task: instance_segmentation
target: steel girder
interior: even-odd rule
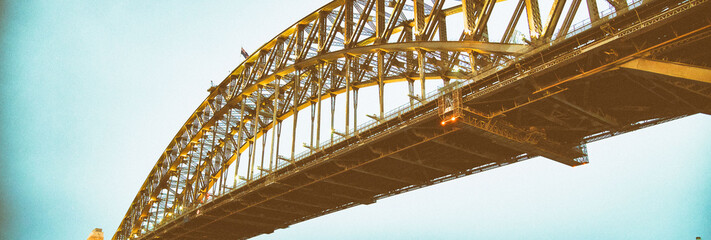
[[[210,195],[220,195],[230,190],[226,175],[226,168],[238,161],[242,154],[248,154],[248,173],[244,180],[248,182],[273,171],[280,160],[297,161],[292,140],[291,157],[281,157],[278,152],[270,153],[269,164],[257,164],[256,144],[266,146],[266,132],[272,132],[272,143],[281,136],[281,122],[291,117],[297,122],[296,113],[312,105],[317,105],[320,120],[320,102],[344,92],[349,100],[351,90],[356,98],[358,88],[377,85],[380,89],[380,114],[375,120],[383,118],[383,85],[388,82],[422,80],[422,94],[412,97],[420,100],[424,99],[424,79],[480,79],[479,71],[507,65],[506,60],[526,57],[541,51],[539,45],[551,40],[556,31],[560,40],[567,33],[580,1],[574,1],[561,28],[556,29],[565,1],[555,1],[546,25],[542,26],[537,0],[521,0],[520,6],[508,16],[512,18],[502,42],[489,42],[487,38],[481,38],[496,1],[465,1],[461,2],[437,0],[432,6],[420,0],[412,2],[403,0],[386,2],[382,0],[337,0],[329,3],[300,20],[263,45],[234,70],[218,85],[210,89],[210,94],[191,115],[166,148],[137,194],[113,239],[128,239],[156,228],[160,221],[199,205]],[[524,6],[527,13],[531,41],[530,45],[510,44],[509,40]],[[447,37],[447,17],[463,13],[466,27],[462,36],[472,36],[471,40],[450,41]],[[594,0],[587,0],[592,21],[596,21],[598,16]],[[622,13],[630,8],[617,3],[614,7]],[[620,66],[645,70],[645,64]],[[318,152],[318,140],[307,147]],[[235,182],[240,178],[235,170]],[[315,113],[312,109],[312,128]]]

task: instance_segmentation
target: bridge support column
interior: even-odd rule
[[[532,41],[539,38],[541,34],[542,30],[542,26],[539,8],[538,0],[525,0],[526,10],[528,22],[529,30],[529,34]]]
[[[414,80],[408,78],[407,80],[408,86],[408,91],[409,95],[407,96],[414,96]],[[410,103],[410,107],[411,109],[414,105],[414,98],[410,97],[409,98]]]
[[[378,80],[378,84],[379,106],[379,119],[383,119],[384,117],[384,91],[383,70],[383,57],[384,53],[382,51],[378,51],[377,62]]]
[[[345,106],[345,134],[348,135],[349,133],[350,110],[350,94],[351,88],[350,84],[351,80],[351,65],[352,57],[348,54],[345,59],[345,71],[344,71],[346,75],[345,78],[346,97]]]
[[[586,0],[588,12],[589,12],[589,16],[591,23],[597,22],[596,21],[600,18],[596,0]]]
[[[321,120],[321,105],[322,101],[321,97],[324,77],[323,76],[324,71],[323,68],[323,63],[318,66],[318,80],[317,93],[318,91],[317,98],[317,112],[316,143],[316,148],[320,148],[320,140]]]
[[[290,161],[293,163],[295,160],[295,145],[296,133],[296,129],[298,118],[298,100],[300,80],[301,75],[301,71],[297,69],[297,74],[294,78],[293,83],[293,102],[292,106],[293,116],[292,137],[291,150],[291,154]]]
[[[378,83],[379,105],[379,113],[378,117],[383,120],[384,114],[384,90],[383,73],[384,51],[377,51],[377,65]],[[376,27],[377,43],[380,44],[387,41],[387,39],[384,39],[385,27],[385,5],[384,0],[376,0]]]
[[[357,114],[358,101],[359,101],[358,97],[359,92],[359,88],[354,88],[353,91],[353,106],[354,112],[353,116],[354,120],[353,127],[354,125],[354,133],[357,132],[358,128],[357,117],[358,112]]]
[[[277,77],[275,81],[275,90],[273,103],[272,110],[272,123],[273,127],[272,130],[272,134],[270,150],[269,166],[269,170],[272,171],[274,170],[274,150],[275,138],[277,134],[277,129],[276,125],[278,124],[277,118],[279,105],[278,102],[279,102],[280,90],[280,79]]]
[[[254,177],[254,171],[256,160],[256,141],[257,135],[260,129],[260,123],[259,114],[261,110],[261,86],[259,86],[256,95],[257,100],[256,103],[255,111],[252,122],[254,126],[253,132],[250,145],[253,146],[253,150],[250,154],[249,168],[248,179],[253,181]]]
[[[236,159],[234,163],[235,164],[234,181],[233,187],[236,187],[239,179],[238,171],[239,167],[242,150],[241,151],[242,146],[244,126],[245,116],[244,111],[245,113],[245,99],[243,98],[240,102],[240,123],[239,123],[237,144],[236,149],[237,147],[237,155]],[[191,170],[188,170],[188,175],[190,171]]]
[[[330,103],[331,111],[330,125],[331,129],[330,138],[330,143],[333,144],[334,139],[335,127],[335,123],[334,119],[335,115],[336,95],[331,93],[330,100],[331,98],[331,105]]]
[[[314,134],[316,118],[316,106],[314,106],[318,103],[316,102],[315,98],[317,98],[318,93],[316,96],[312,96],[310,107],[311,109],[311,116],[310,120],[311,120],[310,136],[309,149],[310,153],[314,153]]]
[[[418,49],[418,62],[419,76],[421,83],[421,95],[420,97],[423,101],[426,97],[425,80],[425,64],[426,52],[422,49]]]

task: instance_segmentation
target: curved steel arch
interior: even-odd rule
[[[430,6],[422,0],[400,0],[396,1],[372,0],[335,0],[325,5],[292,25],[262,46],[237,67],[218,85],[211,89],[210,94],[191,115],[166,148],[134,199],[113,239],[128,239],[134,234],[153,228],[157,221],[198,205],[213,192],[221,193],[228,190],[226,170],[240,158],[242,153],[254,151],[257,140],[269,131],[280,131],[281,122],[291,117],[296,125],[295,113],[314,104],[320,109],[321,101],[346,92],[347,106],[352,90],[364,87],[378,86],[380,119],[383,115],[383,86],[389,82],[408,81],[412,88],[415,80],[421,80],[421,97],[425,95],[424,79],[470,79],[480,70],[501,65],[508,60],[529,52],[536,46],[553,40],[553,33],[562,38],[567,34],[581,0],[574,0],[560,29],[556,27],[566,1],[555,1],[548,21],[543,29],[536,0],[520,0],[510,16],[509,25],[498,43],[489,41],[486,26],[496,1],[490,0],[475,1],[465,0],[461,2],[437,0]],[[525,8],[527,12],[530,42],[524,44],[511,43],[516,25]],[[447,35],[447,18],[461,13],[465,25],[458,41],[450,41]],[[254,179],[255,154],[249,154],[247,182]],[[272,171],[280,157],[277,152],[276,159],[271,154],[269,168],[261,165],[260,173]],[[292,138],[291,155],[286,161],[294,161],[294,142]],[[592,19],[597,16],[591,12]]]

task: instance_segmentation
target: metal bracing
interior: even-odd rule
[[[589,18],[591,22],[595,22],[600,19],[600,16],[597,4],[597,0],[585,0],[586,2],[589,15]]]
[[[645,58],[639,58],[620,65],[620,68],[646,72],[663,75],[671,77],[696,81],[703,83],[711,83],[711,68],[704,67],[681,63]]]
[[[541,34],[542,30],[542,26],[539,8],[538,0],[525,0],[526,12],[528,21],[529,31],[529,35],[531,38],[531,40],[539,38]]]
[[[595,110],[587,109],[558,96],[554,96],[549,99],[552,99],[556,102],[560,103],[565,106],[581,114],[587,118],[591,119],[596,122],[615,128],[620,126],[619,122],[613,117],[605,113],[600,110]]]
[[[558,32],[557,38],[561,38],[567,34],[573,22],[573,20],[582,0],[573,0],[568,11],[561,27]]]
[[[550,40],[556,28],[558,22],[561,16],[566,1],[564,0],[554,0],[553,3],[549,16],[549,17],[544,29],[543,28],[541,39],[546,40]]]
[[[509,43],[513,34],[515,30],[516,25],[518,22],[525,6],[525,0],[519,0],[519,1],[511,17],[501,41],[503,43]]]
[[[433,107],[425,85],[426,80],[448,81],[462,79],[467,82],[464,100],[495,98],[515,85],[532,88],[530,96],[499,109],[489,110],[479,117],[496,120],[528,114],[559,128],[592,128],[569,120],[582,117],[599,124],[596,129],[608,129],[611,134],[624,130],[629,120],[615,116],[615,111],[595,109],[574,103],[589,100],[571,100],[558,95],[571,83],[617,69],[663,75],[675,81],[657,86],[677,88],[668,93],[675,96],[675,103],[691,102],[684,92],[707,100],[708,69],[649,58],[645,55],[661,55],[668,50],[653,53],[654,49],[679,47],[671,43],[684,41],[686,36],[708,31],[709,27],[699,20],[694,25],[698,30],[684,32],[687,28],[666,30],[660,26],[674,20],[671,16],[707,6],[704,0],[682,1],[656,1],[638,5],[615,0],[608,1],[616,10],[625,11],[634,7],[635,13],[622,16],[627,20],[610,22],[617,31],[609,32],[596,28],[572,36],[568,33],[582,0],[573,0],[560,25],[565,0],[555,1],[544,26],[541,19],[537,0],[520,0],[516,8],[502,16],[510,21],[499,43],[490,41],[487,30],[496,0],[473,1],[425,0],[335,0],[292,25],[259,48],[227,76],[224,81],[211,89],[208,98],[198,106],[168,145],[136,195],[113,239],[126,239],[147,234],[174,220],[174,216],[189,213],[237,190],[244,184],[258,184],[264,176],[270,176],[285,165],[297,168],[299,159],[326,153],[324,149],[348,143],[374,125],[360,128],[357,119],[359,89],[377,85],[379,106],[365,111],[378,112],[372,118],[387,129],[399,121],[385,110],[385,88],[388,83],[407,81],[410,104],[397,114],[425,114],[419,111]],[[518,138],[510,144],[512,148],[562,161],[568,161],[578,155],[558,149],[558,143],[541,147]],[[526,44],[511,44],[515,27],[525,7],[527,16],[530,42]],[[329,143],[321,144],[321,102],[331,98],[330,120],[331,136]],[[617,59],[592,59],[602,52],[619,47],[608,43],[627,39],[637,46],[640,52],[629,53],[624,49],[611,50],[622,55]],[[457,170],[442,166],[430,165],[425,161],[407,159],[401,154],[394,154],[384,158],[407,161],[412,165],[444,174],[456,174]],[[435,144],[485,159],[491,159],[501,155],[437,140]],[[419,182],[414,179],[395,178],[380,172],[356,168],[362,174],[392,182],[414,186]],[[560,114],[578,114],[565,120],[535,107],[551,102],[570,110]],[[311,136],[297,136],[298,121],[311,121]],[[643,28],[662,29],[657,38],[638,40]],[[592,23],[600,19],[595,0],[586,0]],[[297,155],[296,137],[306,139],[309,155]],[[285,144],[281,142],[281,127],[285,120],[293,126]],[[464,21],[464,31],[455,34],[448,24]],[[532,77],[541,79],[546,84],[539,86],[521,83]],[[345,123],[335,122],[336,109],[345,114]],[[298,118],[298,112],[311,106],[310,117]],[[475,124],[478,132],[497,132]],[[447,35],[461,36],[459,41],[448,41]],[[572,64],[578,64],[575,74],[569,74]],[[420,81],[419,93],[415,94],[415,80]],[[336,97],[345,98],[345,105],[336,102]],[[343,132],[335,131],[336,126],[345,126]],[[549,46],[540,43],[551,40],[558,33]],[[673,79],[693,81],[691,85]],[[667,113],[659,119],[672,119]],[[372,200],[355,198],[363,203]],[[489,125],[504,128],[509,125]]]

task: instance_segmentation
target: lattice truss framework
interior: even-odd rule
[[[321,102],[344,93],[347,106],[353,105],[356,112],[358,88],[377,86],[379,98],[379,115],[372,116],[375,120],[384,118],[384,87],[386,83],[407,81],[411,101],[421,100],[425,93],[425,80],[471,79],[480,71],[500,66],[535,47],[568,35],[575,16],[582,0],[554,0],[546,22],[542,21],[537,0],[519,0],[513,11],[508,13],[509,23],[502,37],[495,42],[490,42],[487,25],[496,3],[492,0],[432,0],[431,4],[421,0],[336,0],[327,4],[288,28],[257,50],[215,87],[175,136],[159,159],[133,201],[116,234],[113,239],[127,239],[133,234],[151,230],[164,218],[196,206],[210,196],[218,196],[234,188],[238,180],[250,181],[272,171],[281,161],[287,163],[295,161],[294,145],[281,147],[291,151],[285,158],[279,154],[282,122],[288,119],[296,125],[298,119],[294,113],[313,105],[311,112],[312,134],[314,117],[321,118]],[[514,43],[515,30],[522,15],[526,16],[528,31],[525,43]],[[246,162],[248,169],[246,176],[227,177],[227,169],[239,159]],[[457,41],[448,41],[448,22],[463,21],[463,29]],[[591,22],[601,19],[595,0],[585,0]],[[257,143],[265,146],[269,137],[273,151],[257,160]],[[319,148],[321,121],[317,121],[315,144],[313,134],[309,149]],[[621,0],[606,0],[616,10],[627,9],[627,3]],[[331,104],[331,128],[333,130],[335,105]],[[419,95],[414,92],[417,79],[421,83]],[[333,134],[349,134],[349,123],[346,119],[346,132]],[[348,119],[350,107],[346,107],[345,114]],[[290,137],[296,136],[295,127]]]

